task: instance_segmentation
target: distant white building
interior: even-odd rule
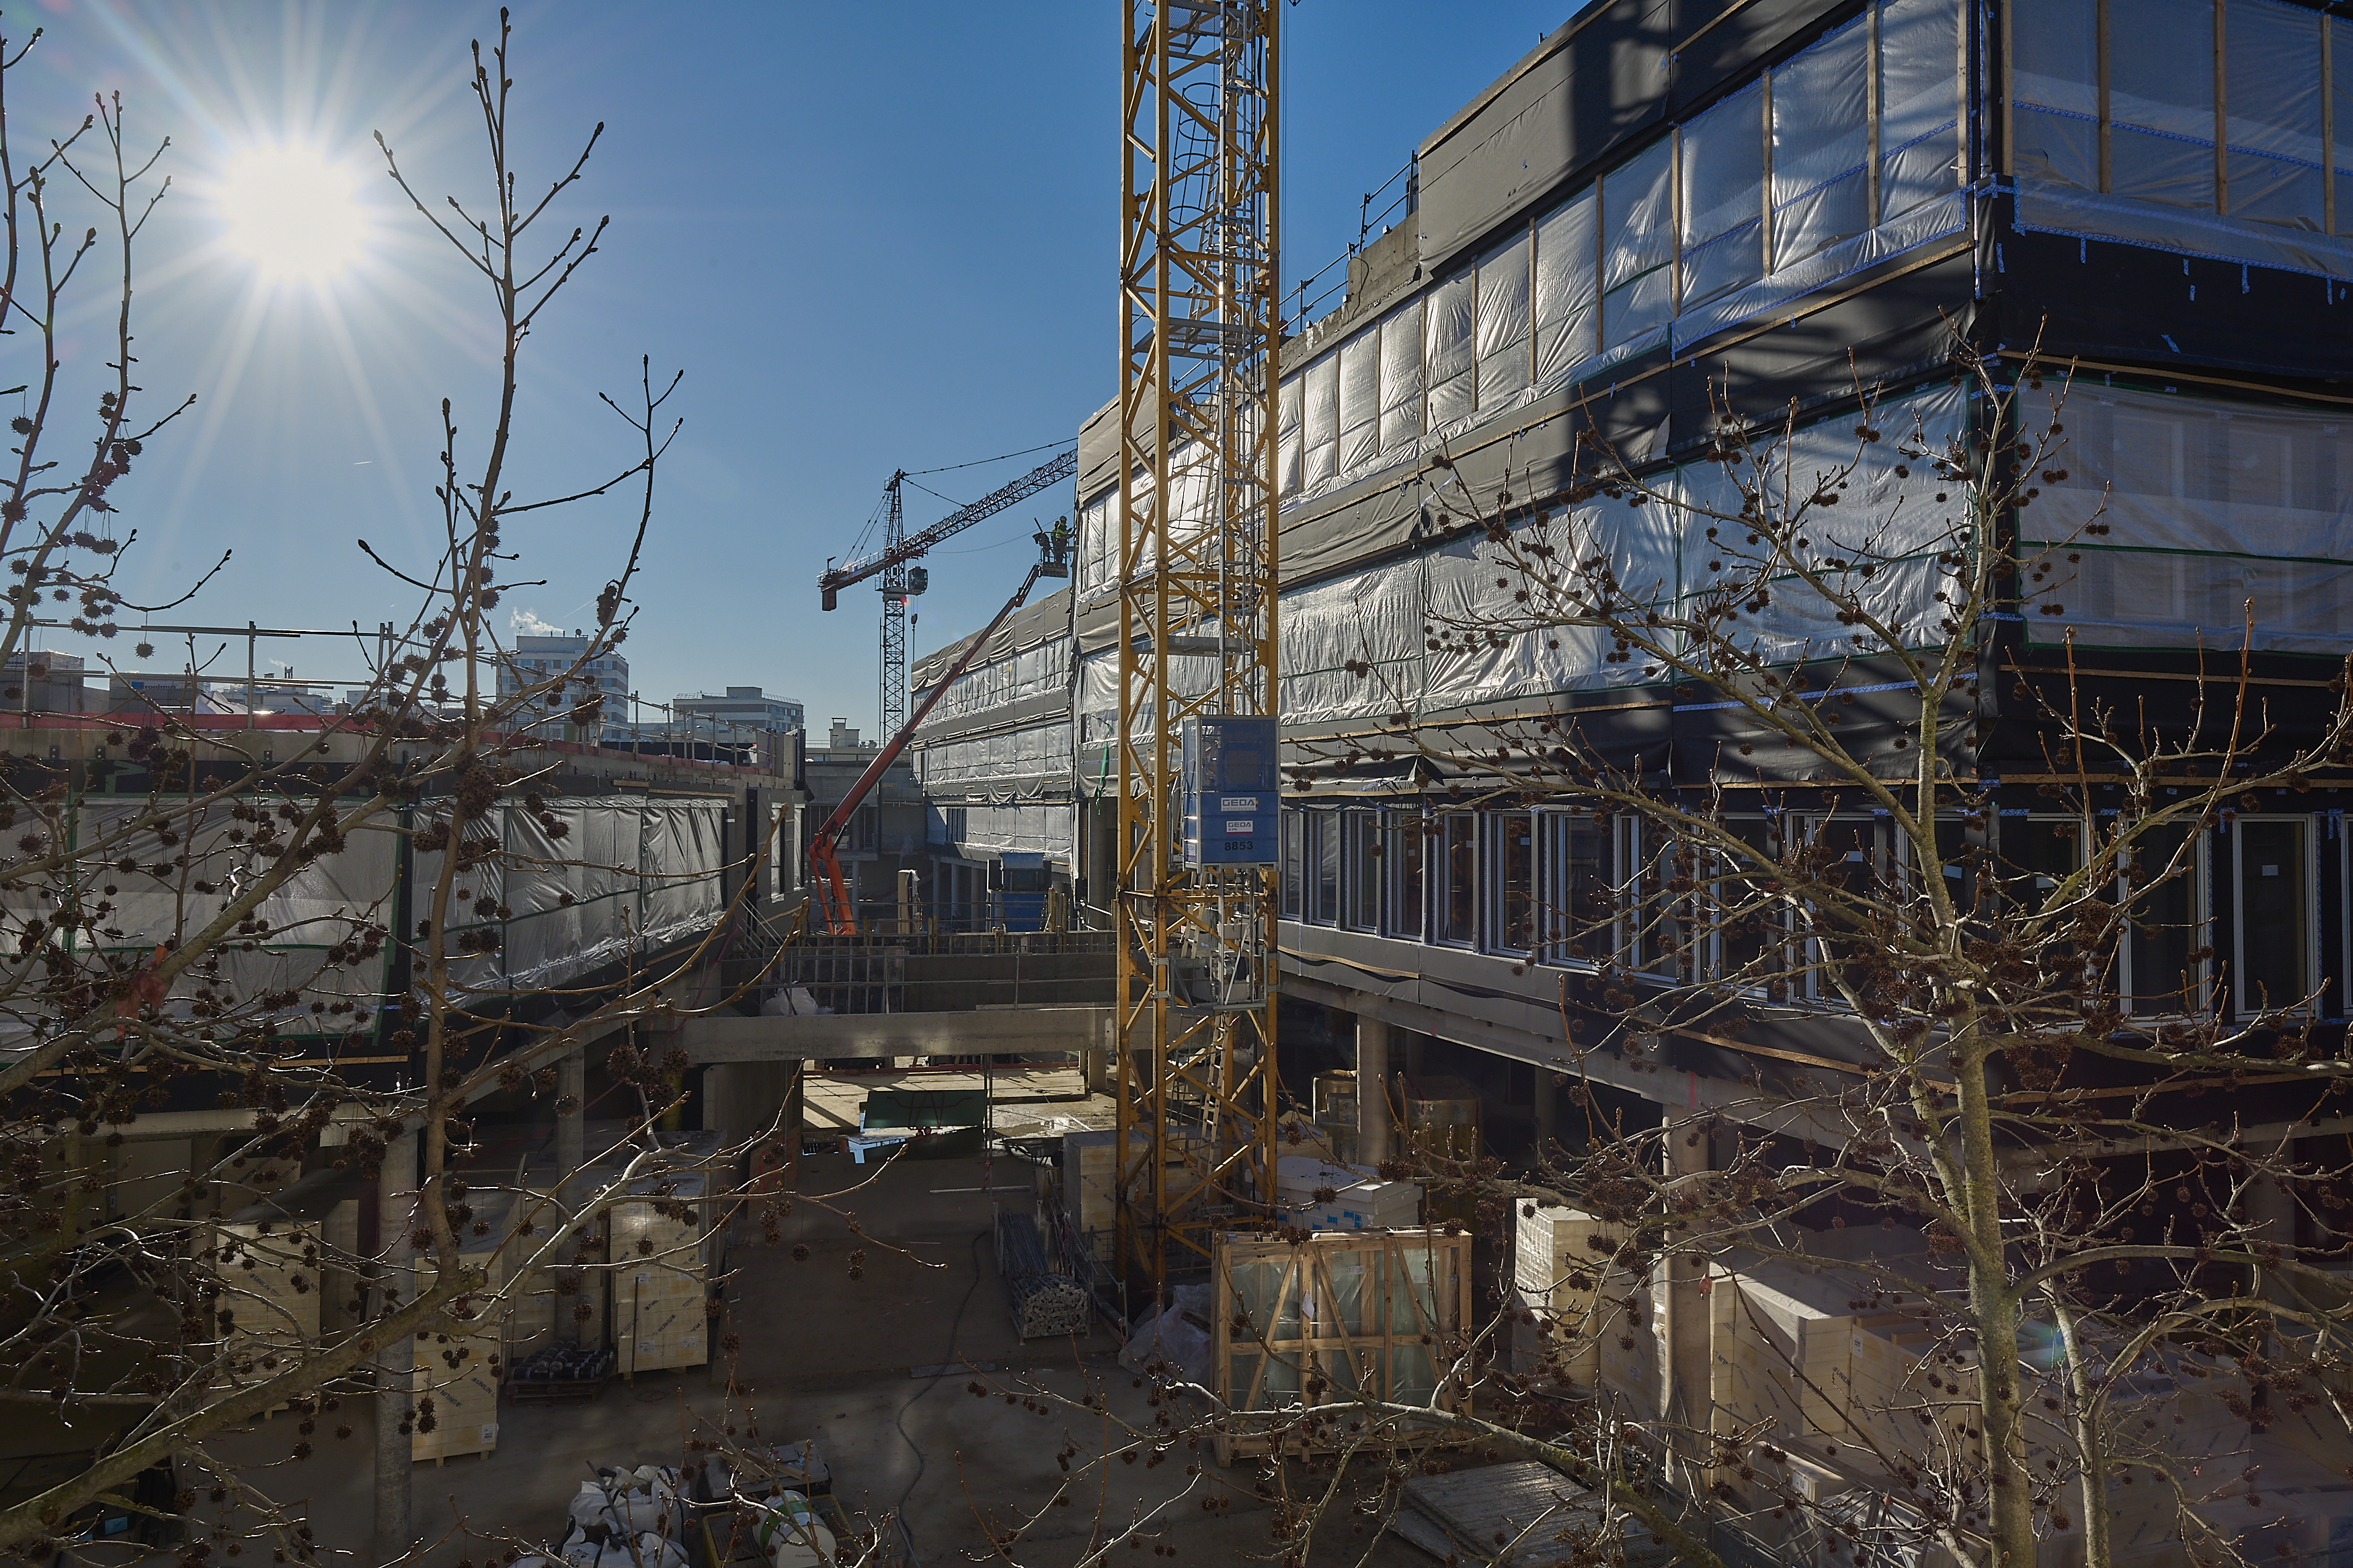
[[[518,636],[511,661],[500,669],[500,697],[509,698],[578,666],[594,640],[581,632],[567,636]],[[603,719],[608,723],[627,718],[630,688],[628,660],[617,651],[607,651],[582,664],[578,675],[604,698]],[[562,697],[544,696],[537,700],[545,711],[530,717],[552,717],[576,707],[584,695],[576,680],[568,683]]]
[[[702,694],[677,696],[671,705],[674,719],[701,721],[704,725],[766,731],[791,731],[806,729],[803,704],[784,698],[765,696],[761,686],[728,686],[723,695]]]

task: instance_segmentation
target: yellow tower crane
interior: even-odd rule
[[[1218,1231],[1261,1223],[1271,1215],[1278,1089],[1273,972],[1277,674],[1278,24],[1280,0],[1127,0],[1123,49],[1119,542],[1118,845],[1118,1226],[1122,1259],[1154,1285],[1208,1268]]]

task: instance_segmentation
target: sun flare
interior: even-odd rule
[[[216,190],[229,247],[251,260],[266,278],[322,283],[355,261],[364,246],[366,226],[353,176],[315,152],[301,148],[268,148],[248,152],[231,164]]]

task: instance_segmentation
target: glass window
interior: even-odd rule
[[[1611,951],[1612,909],[1607,877],[1607,829],[1602,824],[1568,813],[1549,812],[1538,815],[1544,955],[1554,963],[1599,963]]]
[[[1810,47],[1772,75],[1773,268],[1778,270],[1869,228],[1867,81],[1869,37],[1862,25],[1853,24]]]
[[[1383,858],[1388,894],[1384,930],[1388,935],[1415,942],[1423,941],[1425,819],[1418,807],[1391,809],[1384,814]]]
[[[2303,817],[2240,816],[2233,826],[2237,942],[2235,1005],[2242,1015],[2301,1007],[2314,986],[2312,952],[2315,932],[2310,820]]]
[[[1760,817],[1734,817],[1725,821],[1734,837],[1762,858],[1763,864],[1735,853],[1714,855],[1704,907],[1714,973],[1718,979],[1744,985],[1786,990],[1784,944],[1786,916],[1779,896],[1767,890],[1767,884],[1780,880],[1774,873],[1782,849],[1778,825]]]
[[[2224,0],[2223,23],[2226,206],[2230,216],[2316,232],[2324,228],[2322,120],[2323,84],[2313,66],[2320,57],[2322,18],[2263,0]]]
[[[1390,313],[1383,321],[1381,341],[1379,443],[1384,454],[1400,450],[1422,434],[1423,383],[1421,363],[1423,305],[1419,298]]]
[[[1474,275],[1466,273],[1440,284],[1425,297],[1424,369],[1428,405],[1426,428],[1436,429],[1471,414],[1474,409],[1475,345],[1473,326]]]
[[[1530,384],[1529,328],[1531,240],[1525,230],[1482,258],[1478,266],[1477,310],[1478,402],[1481,408],[1501,407]]]
[[[1378,920],[1382,847],[1379,841],[1378,816],[1369,810],[1351,810],[1341,814],[1343,895],[1344,902],[1342,923],[1353,930],[1370,931],[1378,929]]]
[[[1673,168],[1672,138],[1662,140],[1605,176],[1601,185],[1602,284],[1602,339],[1605,349],[1633,343],[1663,326],[1673,315],[1674,215],[1671,201]]]
[[[1332,478],[1336,470],[1338,395],[1338,368],[1336,356],[1328,354],[1308,366],[1305,374],[1304,440],[1303,484],[1309,488]]]
[[[1624,961],[1637,970],[1671,980],[1682,979],[1684,932],[1679,900],[1666,890],[1678,873],[1674,846],[1655,829],[1634,818],[1620,822],[1621,839],[1617,865],[1625,869],[1617,898],[1624,911],[1619,944]]]
[[[1957,188],[1959,182],[1959,8],[1950,0],[1888,0],[1880,16],[1880,169],[1879,221],[1883,223]]]
[[[1281,816],[1281,847],[1282,878],[1281,912],[1282,918],[1296,920],[1303,918],[1304,868],[1303,812],[1286,807]]]
[[[2139,834],[2124,854],[2119,895],[2127,922],[2126,992],[2132,1013],[2168,1014],[2196,1010],[2201,1005],[2205,968],[2200,939],[2204,926],[2203,843],[2180,825],[2159,825]]]
[[[1489,914],[1492,945],[1499,951],[1518,954],[1530,953],[1537,941],[1538,883],[1535,815],[1529,812],[1504,812],[1488,814],[1488,881],[1491,903]]]
[[[1477,941],[1477,816],[1471,812],[1446,812],[1439,816],[1437,940],[1443,942],[1471,944]]]
[[[1815,880],[1862,896],[1869,894],[1881,865],[1876,822],[1865,816],[1810,817],[1802,823]],[[1832,969],[1854,951],[1854,914],[1843,910],[1809,904],[1791,910],[1793,920],[1810,935],[1801,953],[1807,968],[1806,992],[1820,1000],[1842,1000]]]
[[[1761,277],[1764,269],[1761,212],[1764,164],[1763,86],[1761,82],[1722,102],[1684,128],[1680,135],[1683,267],[1682,308],[1687,310]]]
[[[1318,924],[1334,924],[1338,914],[1340,848],[1336,814],[1326,809],[1303,813],[1306,820],[1307,854],[1314,869],[1307,920]]]
[[[1589,188],[1540,221],[1535,233],[1534,320],[1536,362],[1534,374],[1540,384],[1564,373],[1598,351],[1594,306],[1597,278],[1596,224],[1599,193]]]

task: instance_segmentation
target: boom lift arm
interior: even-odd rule
[[[811,879],[819,904],[823,929],[833,934],[854,935],[857,922],[839,862],[839,840],[858,810],[880,782],[929,712],[977,657],[1007,618],[1021,605],[1039,577],[1068,577],[1068,531],[1034,534],[1041,554],[1014,595],[944,673],[899,731],[887,742],[814,835],[808,854]]]
[[[820,574],[821,608],[829,611],[836,607],[838,593],[900,563],[913,561],[958,531],[1077,474],[1077,452],[1073,449],[902,540],[886,541],[883,550]],[[894,475],[885,489],[895,491],[905,476],[902,471]]]

